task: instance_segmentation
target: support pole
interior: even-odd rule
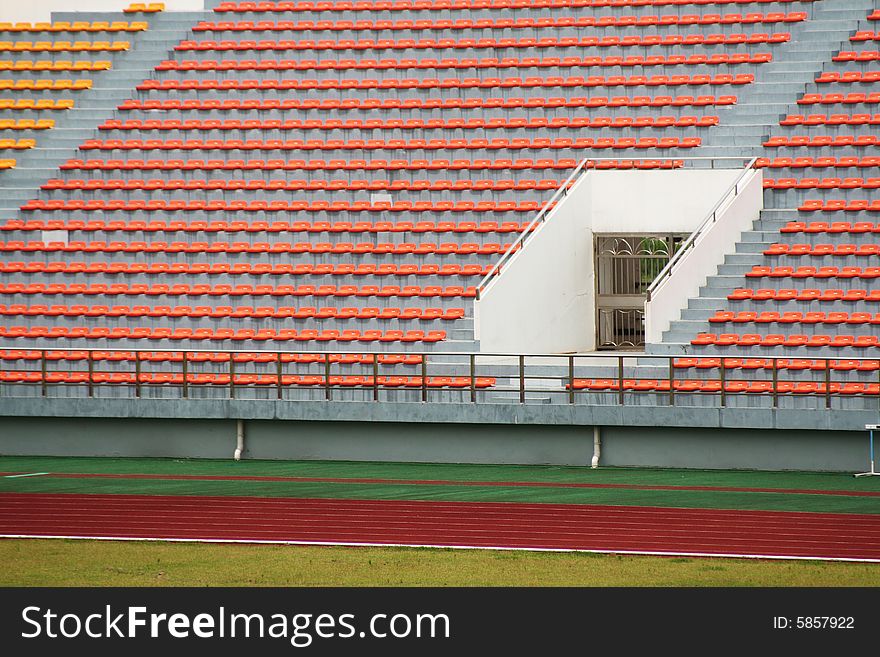
[[[593,427],[593,456],[591,462],[591,468],[595,469],[598,468],[601,454],[601,441],[600,428],[598,425]]]
[[[244,450],[244,441],[245,437],[244,430],[244,420],[239,419],[236,426],[237,428],[236,435],[237,439],[236,444],[236,448],[234,452],[234,461],[240,461]]]

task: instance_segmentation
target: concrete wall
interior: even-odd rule
[[[579,178],[566,197],[550,213],[522,250],[515,254],[475,304],[475,336],[484,352],[562,353],[593,350],[595,341],[594,280],[592,233],[589,226],[589,213],[583,210],[591,206],[592,187],[590,183],[591,173]]]
[[[758,218],[763,205],[762,170],[751,170],[739,185],[735,196],[732,189],[730,197],[716,212],[716,221],[697,237],[693,247],[684,254],[669,277],[663,280],[653,292],[651,301],[645,303],[645,340],[649,344],[662,342],[662,333],[669,329],[670,323],[681,316],[681,310],[686,307],[689,299],[696,297],[709,276],[714,275],[727,254],[732,253],[743,232],[749,229]]]
[[[595,325],[596,309],[593,234],[689,233],[694,231],[740,173],[742,169],[686,169],[671,171],[591,171],[583,175],[527,241],[525,247],[512,257],[475,303],[475,331],[482,351],[488,353],[561,353],[594,351],[596,344]]]
[[[74,2],[70,0],[34,0],[24,3],[17,3],[10,0],[3,0],[0,4],[0,22],[50,22],[52,12],[121,12],[135,0],[78,0]],[[204,0],[154,0],[164,2],[167,11],[194,10],[204,10]],[[140,20],[136,14],[131,14],[131,20]],[[152,0],[136,0],[148,4]]]
[[[444,424],[434,423],[274,421],[253,420],[245,422],[246,442],[244,458],[271,459],[589,465],[593,449],[593,426],[559,425]],[[602,466],[636,466],[717,469],[798,470],[857,472],[867,468],[867,437],[864,431],[732,429],[602,426]],[[235,445],[235,420],[210,420],[81,418],[0,418],[0,455],[30,455],[231,458]]]

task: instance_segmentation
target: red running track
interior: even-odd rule
[[[880,561],[880,515],[544,504],[225,497],[1,493],[0,498],[0,537],[55,537],[362,545],[390,545],[595,551],[625,553],[831,559]]]

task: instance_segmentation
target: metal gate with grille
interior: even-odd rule
[[[661,271],[687,236],[686,234],[636,235],[605,235],[595,235],[596,291],[596,346],[600,350],[639,349],[644,347],[644,303],[647,288]]]

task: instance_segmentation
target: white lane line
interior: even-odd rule
[[[0,539],[56,539],[79,540],[121,541],[190,543],[266,544],[279,545],[368,547],[388,548],[395,547],[470,550],[494,550],[511,551],[607,554],[633,556],[687,557],[702,558],[720,558],[774,560],[825,561],[873,563],[880,563],[880,559],[868,557],[848,557],[793,555],[766,555],[758,553],[725,553],[674,551],[629,550],[572,548],[517,547],[454,545],[411,543],[390,543],[264,539],[224,539],[202,538],[102,536],[21,534],[0,534]]]
[[[38,472],[36,473],[28,473],[24,474],[8,475],[4,478],[18,478],[29,477],[49,475],[51,473],[45,472]]]

